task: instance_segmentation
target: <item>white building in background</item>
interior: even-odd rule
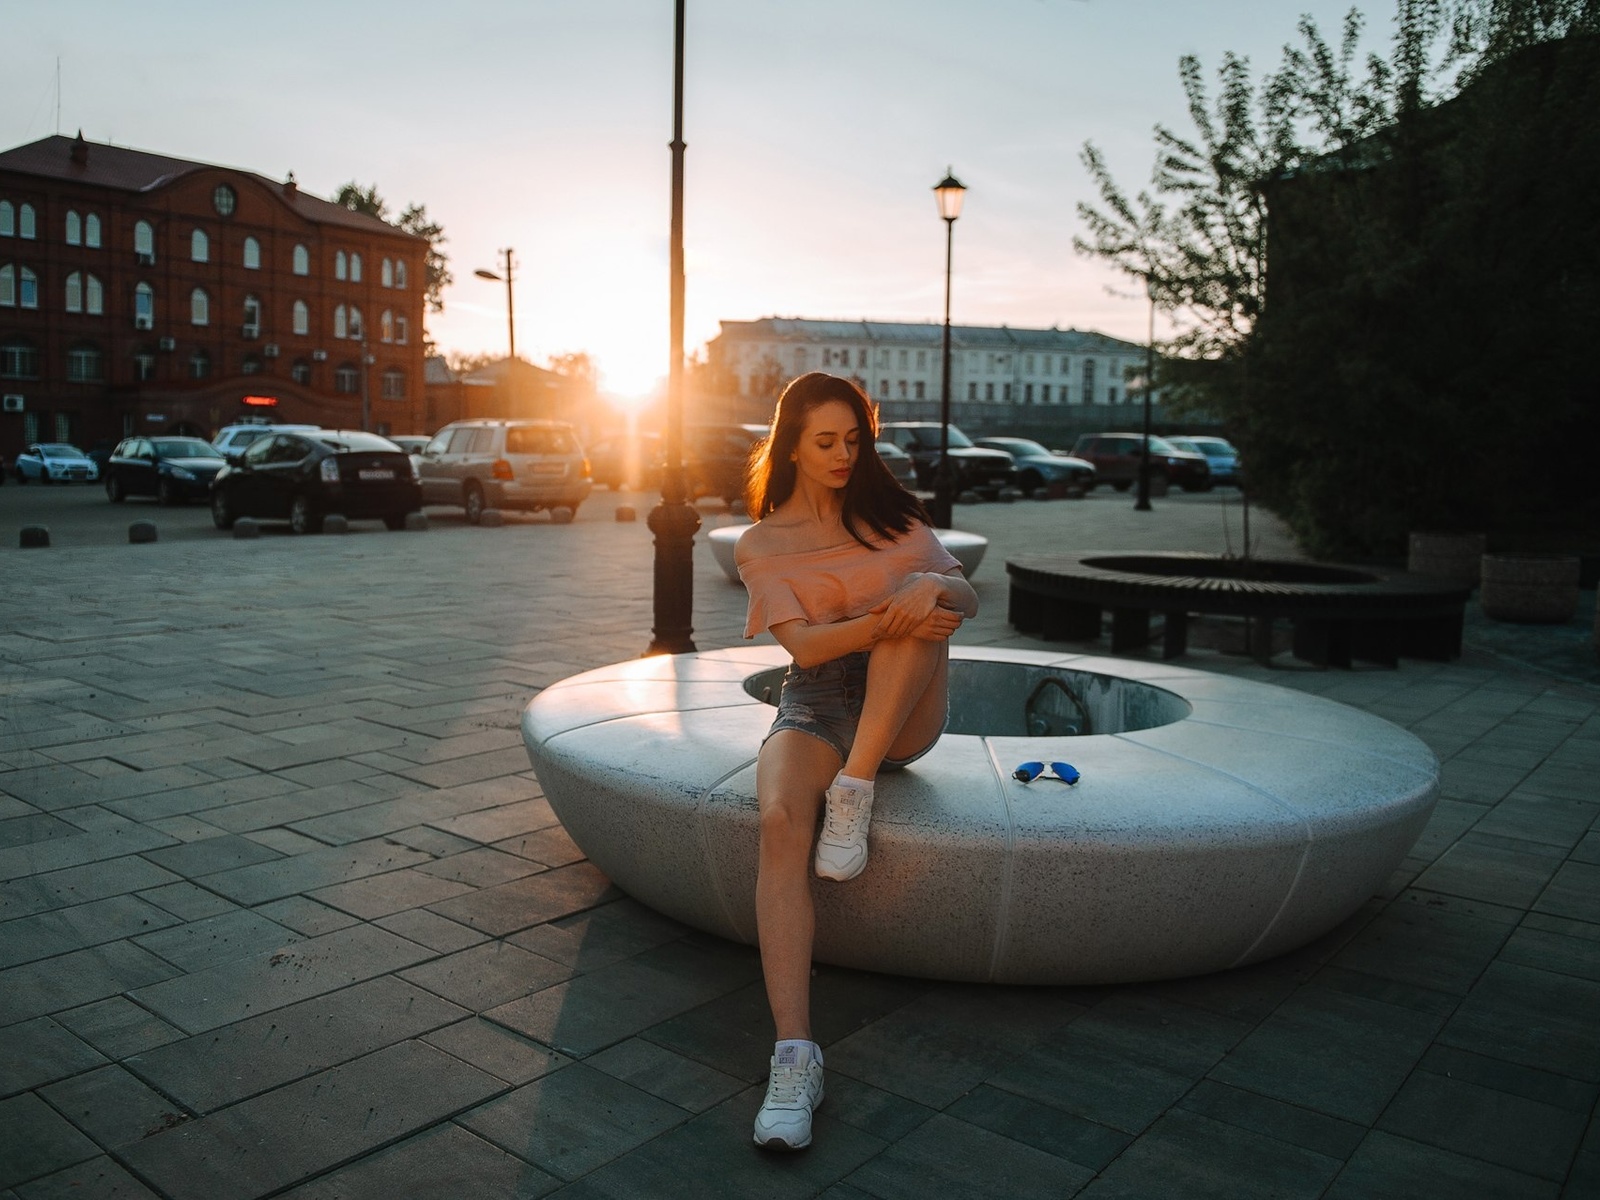
[[[742,396],[771,398],[785,381],[813,369],[853,377],[880,405],[884,420],[936,419],[941,396],[942,324],[816,320],[770,317],[749,321],[722,321],[720,334],[707,344],[708,363],[714,373]],[[957,420],[991,425],[1011,419],[1064,423],[1087,410],[1141,403],[1147,348],[1092,331],[951,325],[951,397]]]

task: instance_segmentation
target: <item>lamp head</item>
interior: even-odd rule
[[[492,271],[484,269],[476,269],[473,275],[488,280],[498,282],[502,282],[502,276]]]
[[[959,217],[964,197],[965,187],[954,176],[952,172],[947,172],[946,177],[933,187],[940,217],[945,220],[952,222]]]

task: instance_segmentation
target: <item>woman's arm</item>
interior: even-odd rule
[[[815,666],[856,651],[869,649],[878,640],[877,629],[881,619],[877,613],[870,613],[860,617],[834,623],[814,625],[798,618],[771,626],[770,631],[799,667]]]

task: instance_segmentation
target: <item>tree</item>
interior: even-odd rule
[[[547,359],[547,365],[549,370],[570,380],[586,393],[593,395],[598,389],[598,370],[591,355],[583,350],[553,355]]]
[[[429,220],[424,205],[414,203],[408,205],[392,223],[401,230],[427,241],[424,266],[424,292],[426,312],[443,312],[442,291],[454,281],[448,266],[448,258],[441,247],[447,242],[442,225]],[[363,187],[353,180],[340,187],[333,202],[345,208],[388,222],[388,206],[374,184]]]

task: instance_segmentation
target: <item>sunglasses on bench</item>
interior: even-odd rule
[[[1051,762],[1047,764],[1039,761],[1021,763],[1013,772],[1013,777],[1024,783],[1030,783],[1047,771],[1056,778],[1069,785],[1075,785],[1081,777],[1079,771],[1070,764],[1063,762]]]

